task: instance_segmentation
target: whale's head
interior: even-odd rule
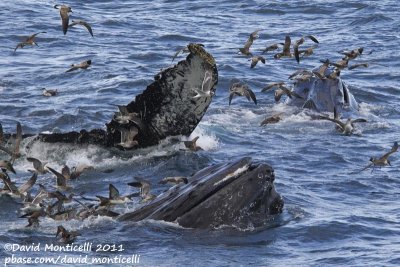
[[[129,214],[124,215],[119,219],[126,220],[154,219],[175,222],[184,227],[193,228],[217,228],[223,226],[236,226],[243,227],[264,225],[276,215],[281,213],[284,205],[283,199],[277,192],[274,185],[275,176],[272,168],[266,164],[252,163],[252,159],[247,157],[230,163],[213,165],[198,172],[189,178],[189,183],[180,187],[175,187],[160,196],[146,207]]]

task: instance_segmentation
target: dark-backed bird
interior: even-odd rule
[[[126,105],[115,105],[118,107],[119,111],[114,113],[113,120],[114,120],[120,124],[128,124],[131,122],[133,123],[140,128],[143,127],[141,120],[138,113],[132,112],[129,111]]]
[[[64,165],[61,171],[61,174],[68,180],[72,180],[76,179],[83,173],[87,171],[95,169],[93,168],[95,167],[82,163],[75,166],[74,166],[70,168],[66,165]]]
[[[250,68],[254,68],[260,60],[264,65],[265,63],[265,58],[261,56],[254,56],[249,60],[251,60],[251,64]]]
[[[44,174],[48,172],[48,169],[44,166],[46,166],[47,162],[43,162],[38,159],[31,157],[27,157],[27,160],[32,163],[35,170],[34,171],[40,174]]]
[[[69,26],[69,14],[67,13],[72,12],[72,8],[66,5],[55,5],[54,8],[60,10],[60,14],[62,23],[62,28],[64,35],[66,34]]]
[[[138,131],[137,127],[133,126],[130,126],[129,129],[123,128],[118,128],[118,132],[119,130],[121,134],[121,139],[120,143],[115,144],[125,149],[131,149],[134,147],[138,146],[138,141],[134,139],[138,133]]]
[[[0,160],[0,169],[4,172],[9,171],[15,174],[16,174],[16,171],[15,171],[11,162],[6,160]]]
[[[352,60],[356,58],[361,55],[362,55],[364,48],[362,47],[347,51],[342,51],[338,53],[345,55],[343,59],[348,60]]]
[[[273,124],[278,123],[281,119],[281,115],[282,113],[278,114],[276,114],[265,118],[260,124],[260,126],[266,125],[269,124]]]
[[[188,46],[184,46],[184,47],[179,48],[175,53],[172,58],[172,62],[171,60],[172,63],[176,57],[180,54],[188,53],[190,52]],[[202,47],[204,47],[204,45],[199,43],[196,43],[196,45],[198,45]]]
[[[259,31],[262,31],[260,30],[255,30],[257,31],[252,32],[249,36],[243,48],[239,48],[239,51],[243,54],[247,56],[252,56],[252,53],[250,52],[250,48],[255,40],[259,37],[258,34]]]
[[[319,43],[319,42],[315,37],[311,35],[306,35],[308,36],[303,36],[303,37],[295,41],[294,48],[294,54],[296,59],[299,64],[300,60],[299,46],[305,42],[305,38],[307,38],[311,40],[315,43]]]
[[[87,69],[89,66],[90,68],[91,62],[92,64],[91,60],[88,60],[84,61],[78,64],[72,64],[70,69],[65,72],[69,72],[80,69]]]
[[[28,220],[28,225],[24,226],[27,227],[32,227],[34,228],[39,226],[39,217],[43,217],[47,215],[43,208],[42,210],[30,212],[23,215],[18,218],[27,218]]]
[[[12,182],[9,176],[4,173],[0,173],[0,178],[3,182],[5,185],[5,189],[9,191],[9,195],[12,197],[19,198],[23,198],[36,182],[37,178],[37,173],[34,173],[30,179],[19,187],[16,186],[14,182]]]
[[[342,59],[340,60],[339,60],[333,63],[334,62],[332,62],[329,64],[333,66],[337,69],[342,70],[348,67],[348,64],[349,60],[347,59]]]
[[[197,136],[191,140],[187,141],[183,141],[184,144],[186,148],[187,148],[192,151],[196,151],[203,150],[201,147],[197,146],[197,144],[196,143],[199,138],[199,136]]]
[[[43,88],[43,90],[42,95],[48,97],[49,97],[57,95],[58,92],[57,89],[47,89]]]
[[[20,145],[22,140],[22,127],[20,123],[18,121],[16,127],[16,132],[14,146],[12,149],[9,149],[0,145],[0,150],[2,150],[11,156],[10,162],[13,164],[15,160],[21,157],[20,149]]]
[[[283,47],[283,51],[280,53],[275,54],[274,57],[275,59],[279,59],[283,57],[292,57],[293,55],[290,51],[291,44],[291,40],[290,36],[286,36],[285,38],[285,42]]]
[[[100,196],[96,196],[100,201],[100,206],[104,206],[117,205],[123,204],[128,202],[131,201],[131,197],[130,195],[126,196],[121,196],[118,189],[113,185],[111,184],[109,184],[109,196],[108,198]]]
[[[83,26],[88,30],[92,37],[93,37],[93,33],[92,28],[90,24],[83,20],[72,20],[72,23],[68,25],[68,28],[74,27],[76,25],[81,25]]]
[[[314,53],[314,49],[318,46],[312,46],[314,47],[309,47],[305,49],[301,50],[298,50],[299,57],[302,56],[300,57],[308,56],[312,55]]]
[[[67,184],[66,178],[63,174],[58,172],[50,167],[47,167],[47,169],[53,173],[56,177],[56,186],[61,189],[64,190],[69,190],[70,188]]]
[[[289,98],[293,98],[293,96],[297,98],[302,98],[300,99],[304,98],[302,97],[287,87],[286,87],[284,82],[277,82],[279,83],[274,83],[270,84],[261,90],[261,92],[264,92],[274,88],[276,88],[274,95],[275,99],[276,102],[280,102],[279,101],[283,95],[287,95]]]
[[[71,243],[75,240],[77,236],[80,236],[80,233],[76,231],[69,231],[66,229],[61,225],[60,224],[57,228],[56,238],[60,236],[59,241],[63,243]]]
[[[237,82],[232,84],[229,90],[229,105],[230,105],[232,100],[235,95],[240,96],[245,96],[249,101],[253,100],[253,101],[257,106],[257,102],[256,97],[254,93],[249,87],[249,86],[240,82]]]
[[[264,54],[270,51],[273,51],[279,48],[279,44],[280,45],[284,46],[284,43],[277,43],[270,45],[266,47],[266,48],[262,50],[262,54]]]
[[[326,61],[321,60],[319,61],[323,63],[323,65],[322,65],[315,71],[312,72],[318,77],[318,78],[322,80],[322,79],[326,79],[325,74],[325,73],[328,68],[330,64],[330,63],[329,59],[324,60]]]
[[[152,200],[156,198],[156,195],[150,193],[150,186],[151,186],[150,182],[140,177],[134,177],[135,181],[133,182],[128,183],[129,186],[134,186],[132,187],[140,188],[140,195],[142,199],[141,203],[142,202],[147,202]]]
[[[394,142],[394,144],[389,152],[386,153],[382,156],[378,158],[371,157],[370,160],[370,164],[361,170],[362,171],[368,168],[373,167],[373,171],[375,167],[380,167],[387,166],[387,165],[391,166],[391,163],[389,159],[389,156],[394,153],[398,151],[398,142]]]
[[[23,42],[18,43],[14,50],[14,54],[18,48],[22,48],[27,45],[34,45],[38,46],[39,45],[35,42],[35,38],[38,34],[43,33],[47,33],[45,32],[40,32],[36,33],[30,36]]]
[[[368,68],[369,67],[369,63],[363,62],[365,63],[361,63],[353,64],[349,66],[348,67],[349,71],[350,70],[360,67]]]
[[[333,122],[337,125],[336,129],[340,132],[346,135],[351,135],[353,132],[355,128],[354,123],[365,122],[367,122],[367,120],[362,118],[356,119],[352,120],[354,119],[349,118],[344,122],[340,121],[339,119],[339,115],[337,112],[336,108],[334,108],[334,118],[332,118],[324,116],[320,116],[319,119],[328,120]]]

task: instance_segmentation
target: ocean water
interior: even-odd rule
[[[268,163],[275,168],[277,190],[286,201],[278,226],[262,229],[233,229],[205,230],[185,229],[170,223],[151,221],[124,223],[105,217],[93,218],[82,222],[74,220],[61,223],[67,228],[81,232],[75,243],[110,244],[123,245],[124,252],[88,252],[81,255],[109,257],[138,254],[140,258],[139,266],[277,266],[400,266],[400,193],[399,154],[391,155],[392,167],[360,172],[372,156],[380,156],[389,151],[394,141],[399,141],[400,115],[399,101],[400,61],[399,45],[400,5],[397,1],[234,1],[230,0],[162,1],[64,1],[72,7],[71,19],[84,19],[93,25],[94,38],[82,27],[71,28],[65,37],[62,32],[59,11],[53,8],[55,1],[2,0],[0,5],[0,120],[6,132],[14,132],[16,121],[21,122],[24,133],[36,133],[101,128],[110,120],[117,104],[127,104],[149,84],[160,69],[170,65],[174,51],[190,42],[202,43],[215,58],[218,66],[219,78],[216,94],[206,114],[190,138],[200,136],[198,144],[206,150],[196,153],[181,151],[183,145],[164,141],[159,146],[128,153],[124,153],[92,145],[80,147],[69,145],[35,143],[28,148],[24,140],[24,154],[45,160],[58,171],[62,165],[91,164],[96,170],[86,173],[71,185],[88,196],[107,195],[108,184],[113,183],[124,195],[135,191],[125,185],[134,176],[145,176],[155,184],[164,176],[187,175],[211,164],[246,156]],[[360,104],[359,117],[366,118],[368,123],[358,124],[359,135],[347,136],[339,135],[331,122],[313,120],[300,110],[280,104],[275,104],[272,93],[260,93],[261,89],[270,82],[285,81],[290,74],[300,68],[314,68],[324,59],[338,60],[342,49],[352,49],[363,46],[365,55],[355,61],[371,63],[370,67],[342,71],[341,75]],[[20,205],[8,198],[0,197],[0,257],[2,261],[13,254],[17,256],[59,256],[58,252],[5,252],[4,244],[56,244],[55,231],[60,222],[42,218],[38,229],[25,228],[26,220],[18,218]],[[293,59],[273,60],[273,53],[266,53],[266,63],[251,69],[248,59],[237,54],[235,49],[244,44],[250,32],[262,28],[252,48],[255,53],[270,44],[283,41],[287,34],[294,40],[308,34],[314,35],[321,42],[312,55],[298,63]],[[244,98],[235,98],[228,107],[229,83],[235,78],[247,83],[257,95],[258,106]],[[19,183],[27,180],[31,163],[21,158],[15,165],[18,175],[11,177]],[[25,47],[13,53],[15,46],[27,36],[40,31],[47,32],[37,36],[38,47]],[[65,73],[70,65],[87,59],[92,59],[92,66],[85,71]],[[264,117],[281,112],[286,115],[278,124],[259,127]],[[41,95],[43,88],[58,89],[58,96],[47,98]],[[49,186],[55,183],[53,175],[39,176],[39,182]],[[132,209],[139,204],[135,202],[120,208],[120,213]],[[155,186],[154,191],[160,194],[166,187]],[[80,253],[66,253],[78,257]]]

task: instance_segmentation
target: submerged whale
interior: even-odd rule
[[[338,113],[349,112],[353,113],[359,111],[359,105],[347,86],[343,80],[339,77],[332,79],[327,78],[321,79],[315,76],[311,76],[308,80],[302,81],[296,81],[293,91],[302,98],[287,98],[285,104],[292,105],[299,107],[311,109],[320,112],[333,112],[335,107]],[[328,77],[332,72],[331,68],[325,71],[325,76]]]
[[[234,226],[242,228],[263,226],[283,210],[284,203],[282,198],[275,189],[274,182],[274,169],[266,164],[254,163],[249,156],[232,162],[216,164],[199,171],[189,178],[189,183],[181,186],[177,185],[160,195],[156,199],[132,212],[127,213],[117,218],[121,221],[138,221],[146,219],[161,220],[169,222],[175,222],[184,227],[195,228],[217,228],[223,226]]]

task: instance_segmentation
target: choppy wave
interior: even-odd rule
[[[78,242],[107,242],[111,240],[124,245],[128,251],[141,252],[144,266],[178,265],[187,263],[189,256],[195,265],[278,265],[282,266],[305,265],[367,265],[378,262],[386,266],[399,265],[398,219],[399,157],[396,153],[391,157],[393,167],[361,171],[369,162],[369,158],[384,155],[399,138],[400,127],[398,53],[398,26],[396,22],[400,8],[396,1],[283,1],[211,1],[102,1],[68,1],[74,12],[70,17],[86,19],[91,23],[95,34],[93,38],[83,29],[70,29],[65,37],[61,31],[59,12],[53,8],[54,1],[5,0],[0,3],[0,67],[0,120],[6,132],[14,132],[16,120],[22,123],[24,133],[52,132],[104,128],[116,108],[111,105],[128,103],[151,82],[158,71],[170,65],[174,53],[189,42],[201,42],[215,56],[219,72],[219,82],[214,100],[200,124],[190,136],[171,137],[157,146],[128,153],[92,145],[81,146],[24,141],[22,154],[45,160],[58,171],[64,164],[72,166],[82,163],[93,166],[95,170],[85,173],[72,186],[90,197],[107,194],[108,183],[113,183],[124,195],[135,191],[126,185],[135,176],[143,176],[152,181],[156,194],[167,189],[156,184],[163,176],[188,175],[210,164],[248,155],[275,168],[277,190],[285,198],[285,210],[277,220],[278,227],[240,231],[225,228],[213,231],[185,229],[169,223],[150,221],[124,224],[102,216],[82,222],[74,220],[62,223],[67,227],[82,232]],[[306,112],[275,102],[272,93],[260,93],[261,88],[270,82],[285,81],[289,75],[300,68],[312,69],[320,65],[319,59],[337,60],[342,56],[336,52],[364,46],[366,52],[358,61],[372,61],[370,68],[343,71],[342,76],[360,104],[359,117],[367,119],[368,123],[358,125],[359,135],[345,137],[338,133],[331,122],[315,120]],[[248,58],[237,55],[237,48],[243,46],[250,32],[261,28],[259,39],[255,40],[251,50],[256,54],[269,44],[283,41],[287,33],[295,40],[306,34],[315,35],[321,42],[312,55],[297,64],[293,59],[273,60],[273,53],[265,53],[267,63],[250,70]],[[55,229],[59,222],[44,218],[39,229],[25,229],[26,219],[17,219],[20,205],[2,195],[0,214],[4,226],[0,231],[0,244],[8,242],[54,242]],[[249,84],[257,96],[258,105],[236,96],[228,107],[228,88],[233,78]],[[19,184],[30,177],[31,163],[23,159],[16,161],[17,176],[11,176]],[[27,36],[40,31],[48,32],[38,36],[38,47],[25,47],[13,53],[16,44]],[[65,74],[69,66],[88,58],[93,59],[93,66],[86,71]],[[205,150],[196,153],[185,151],[182,141],[200,136],[197,144]],[[281,123],[259,127],[265,117],[282,113]],[[58,89],[59,95],[53,98],[41,96],[44,87]],[[38,178],[46,186],[54,186],[54,176],[47,174]],[[140,204],[135,201],[119,208],[120,213],[134,209]],[[1,249],[0,258],[6,254]]]

